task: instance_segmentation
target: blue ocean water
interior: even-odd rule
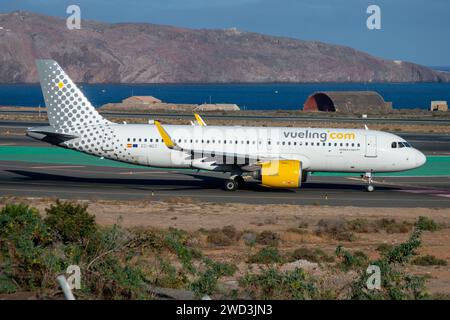
[[[85,84],[81,85],[82,90],[92,103],[97,107],[107,103],[119,102],[132,95],[152,95],[166,102],[195,104],[208,103],[235,103],[243,109],[252,110],[301,109],[308,96],[317,91],[348,91],[367,90],[376,91],[382,95],[386,101],[392,101],[394,108],[420,108],[429,109],[431,100],[443,100],[450,101],[450,83],[385,83],[355,84],[328,83],[324,84]],[[39,84],[22,84],[20,85],[0,85],[0,105],[21,106],[45,106]]]

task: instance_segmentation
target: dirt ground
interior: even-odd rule
[[[367,253],[371,259],[378,256],[376,249],[380,244],[398,244],[408,239],[410,233],[389,233],[382,231],[355,233],[354,241],[339,241],[326,236],[318,236],[314,231],[320,220],[344,219],[348,221],[360,218],[375,220],[383,218],[394,219],[399,222],[405,221],[412,224],[418,220],[419,216],[425,216],[444,226],[441,230],[433,232],[424,232],[422,237],[423,245],[419,252],[421,255],[428,254],[447,261],[447,266],[412,266],[408,267],[412,273],[429,276],[428,289],[433,293],[442,293],[450,295],[450,209],[410,208],[369,208],[289,205],[252,205],[231,203],[225,204],[202,202],[196,200],[175,198],[165,201],[157,201],[147,200],[138,202],[116,201],[89,201],[88,211],[95,215],[97,223],[105,226],[119,223],[126,228],[155,229],[177,228],[193,233],[203,230],[209,230],[226,226],[233,226],[240,232],[252,232],[256,234],[265,231],[273,231],[280,236],[279,248],[280,252],[288,252],[300,247],[319,248],[331,255],[339,244],[350,250],[361,250]],[[232,262],[237,265],[244,264],[249,252],[248,246],[242,241],[226,246],[213,246],[204,241],[194,243],[207,255],[218,260]],[[43,215],[54,199],[0,198],[0,205],[9,202],[25,202],[38,209]],[[307,225],[307,231],[298,233],[296,229],[301,225]]]

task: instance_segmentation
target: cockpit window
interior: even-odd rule
[[[399,141],[400,142],[392,142],[391,147],[392,148],[412,148],[412,146],[408,143],[404,141],[403,142]]]

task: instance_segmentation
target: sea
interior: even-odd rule
[[[432,100],[444,100],[450,102],[450,83],[311,83],[307,84],[287,83],[267,83],[263,84],[79,84],[81,89],[94,106],[98,107],[108,103],[116,103],[130,96],[150,95],[169,103],[191,104],[214,103],[227,103],[236,104],[243,110],[296,110],[301,109],[308,96],[317,91],[358,91],[362,90],[377,91],[387,102],[392,102],[394,108],[414,108],[429,109]],[[39,84],[9,84],[0,86],[0,106],[45,106],[43,98]]]

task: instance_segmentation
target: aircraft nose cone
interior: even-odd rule
[[[426,157],[422,152],[418,151],[417,150],[416,157],[416,164],[418,167],[423,166],[426,162]]]

